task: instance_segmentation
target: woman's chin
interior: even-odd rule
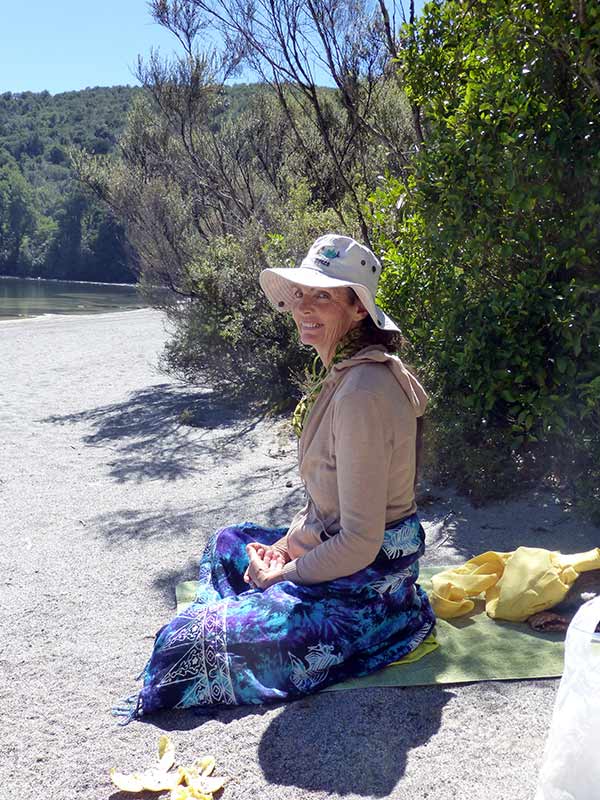
[[[319,331],[301,331],[300,338],[303,344],[310,346],[314,346],[318,345],[323,338]]]

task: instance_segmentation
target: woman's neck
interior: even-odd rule
[[[327,346],[320,347],[314,346],[321,361],[327,369],[330,367],[337,355],[344,357],[346,349],[349,356],[360,336],[360,331],[361,323],[359,322],[351,327],[343,336],[334,343]]]

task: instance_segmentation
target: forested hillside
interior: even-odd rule
[[[104,88],[93,88],[54,95],[44,92],[5,93],[0,96],[0,274],[110,282],[130,282],[135,280],[135,254],[127,244],[121,221],[76,180],[69,157],[70,148],[77,147],[90,154],[101,155],[111,154],[125,126],[132,101],[144,91],[139,87],[121,86]],[[246,103],[252,87],[241,85],[227,89],[222,109],[235,113]]]
[[[105,154],[112,151],[123,128],[133,97],[141,90],[131,87],[89,89],[52,96],[47,92],[0,95],[0,274],[105,281],[133,281],[134,277],[126,251],[123,231],[118,222],[88,193],[83,191],[73,175],[68,153],[71,146],[78,146],[93,154]]]

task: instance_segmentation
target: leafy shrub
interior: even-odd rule
[[[257,291],[258,276],[264,265],[260,232],[242,239],[227,235],[212,241],[201,259],[189,267],[194,297],[169,304],[166,309],[174,328],[162,359],[163,367],[187,381],[206,382],[218,390],[232,392],[254,399],[258,397],[277,399],[284,398],[290,387],[290,370],[302,363],[302,353],[292,333],[291,320],[272,309],[262,294]]]
[[[586,482],[588,503],[598,495],[599,452],[588,444],[597,440],[598,390],[596,380],[600,372],[600,284],[597,268],[600,252],[600,85],[593,65],[600,54],[600,6],[574,7],[568,0],[520,6],[518,15],[507,0],[468,5],[451,0],[428,4],[413,36],[407,36],[399,64],[410,99],[422,106],[430,134],[413,163],[414,170],[406,186],[391,178],[371,197],[375,235],[387,266],[381,296],[392,314],[403,321],[405,331],[419,353],[436,396],[442,449],[455,451],[447,463],[473,483],[485,442],[496,453],[498,470],[518,475],[535,450],[547,453],[546,471],[560,476],[573,493]],[[456,430],[448,420],[460,419],[464,445],[457,449]]]

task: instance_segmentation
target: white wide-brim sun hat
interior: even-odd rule
[[[317,238],[299,267],[289,268],[269,268],[262,271],[259,277],[260,286],[273,306],[280,312],[291,312],[295,302],[294,290],[297,285],[318,288],[349,287],[353,289],[379,329],[390,331],[401,331],[395,322],[377,306],[375,300],[379,278],[381,274],[381,265],[370,249],[349,237],[333,234],[327,234]]]

